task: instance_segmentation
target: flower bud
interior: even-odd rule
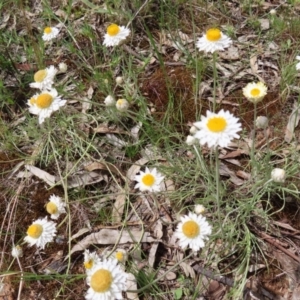
[[[195,144],[197,140],[194,136],[188,135],[186,140],[186,144],[190,146]]]
[[[269,13],[272,15],[276,15],[276,10],[275,9],[271,9]]]
[[[20,257],[24,256],[23,255],[23,251],[22,249],[18,244],[16,247],[15,245],[12,249],[11,255],[15,258]]]
[[[118,85],[121,85],[123,82],[123,77],[122,76],[118,76],[118,78],[117,76],[115,80]]]
[[[257,128],[259,128],[264,129],[268,127],[268,118],[264,116],[258,116],[255,122]]]
[[[198,131],[200,131],[196,128],[198,127],[192,126],[191,126],[190,130],[190,134],[193,135]]]
[[[59,66],[59,70],[61,73],[65,73],[67,71],[67,67],[68,68],[66,63],[62,62],[63,63],[59,63],[58,68]]]
[[[278,168],[276,168],[272,170],[271,175],[272,180],[275,182],[283,183],[285,181],[286,175],[285,170]]]

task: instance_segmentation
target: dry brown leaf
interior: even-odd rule
[[[160,277],[163,276],[160,280],[160,281],[171,280],[175,280],[177,276],[175,275],[177,274],[171,271],[168,272],[168,270],[166,271],[161,269],[158,271],[158,275],[156,276]]]
[[[123,213],[124,213],[125,204],[126,200],[126,196],[125,191],[121,191],[121,195],[120,193],[116,198],[115,202],[114,203],[112,214],[112,220],[115,222],[121,222]]]
[[[84,166],[84,169],[90,172],[98,169],[105,170],[110,171],[108,172],[114,173],[119,175],[122,174],[122,171],[118,169],[118,168],[111,164],[106,162],[93,162]]]
[[[242,180],[236,176],[235,172],[229,169],[225,164],[221,163],[220,164],[219,174],[222,176],[230,177],[230,181],[236,185],[242,185],[244,182],[244,180]]]
[[[127,277],[126,284],[127,290],[138,290],[137,283],[135,276],[131,273],[127,273]],[[126,292],[127,298],[131,300],[139,300],[138,293],[132,292]]]
[[[300,118],[300,105],[295,102],[293,107],[293,111],[291,113],[289,117],[288,123],[285,132],[285,136],[284,138],[287,143],[289,143],[292,141],[294,133],[294,130],[298,125]]]
[[[159,239],[161,239],[163,235],[163,226],[161,220],[158,220],[156,223],[154,230],[154,232],[153,232],[155,237]]]
[[[52,186],[54,185],[56,181],[55,176],[54,176],[47,172],[42,170],[41,169],[31,165],[25,165],[26,170],[27,170],[45,182],[50,186]]]
[[[188,264],[184,262],[182,262],[181,261],[180,266],[184,272],[186,277],[196,278],[195,277],[195,272],[193,268]]]
[[[110,229],[103,229],[98,232],[92,233],[86,237],[74,246],[72,247],[71,254],[77,251],[83,251],[92,244],[113,245],[117,244],[132,243],[144,242],[151,243],[157,240],[152,238],[149,232],[145,232],[138,230],[129,230],[131,231],[124,230],[122,231]]]
[[[67,178],[67,188],[84,187],[84,186],[92,184],[105,180],[104,176],[101,175],[101,174],[94,172],[85,172],[79,175],[74,175]],[[56,182],[59,184],[61,184],[61,182]]]
[[[149,253],[148,260],[148,262],[150,267],[153,267],[155,263],[157,250],[159,245],[159,242],[156,242],[152,243]]]
[[[116,135],[112,134],[106,134],[106,137],[109,143],[116,147],[120,149],[128,145],[129,144],[125,141],[117,137]]]
[[[129,180],[134,181],[135,175],[140,171],[141,167],[142,166],[149,162],[149,159],[143,157],[134,163],[128,170],[126,174],[126,176]]]
[[[105,124],[102,124],[92,130],[96,133],[110,133],[127,134],[128,136],[128,132],[125,131],[115,126],[113,127],[109,127],[108,124],[104,123]]]
[[[261,29],[264,30],[262,31],[267,30],[270,28],[270,23],[269,19],[258,19],[259,23],[260,21]]]
[[[77,233],[71,236],[70,240],[72,241],[72,240],[77,238],[86,233],[90,231],[90,229],[86,228],[81,228]]]

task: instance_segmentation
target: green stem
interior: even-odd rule
[[[220,167],[218,155],[218,150],[216,146],[215,151],[215,167],[216,175],[215,173],[216,181],[216,191],[217,209],[218,215],[219,225],[221,229],[222,232],[223,230],[221,217],[221,213],[220,192],[220,180],[219,171]]]
[[[217,69],[216,65],[217,59],[217,53],[216,50],[213,54],[213,111],[215,114],[216,108],[216,96],[217,80]]]
[[[251,148],[251,155],[252,173],[253,178],[255,178],[255,174],[256,172],[255,167],[256,169],[255,154],[255,143],[256,131],[256,127],[257,109],[257,103],[254,103],[254,112],[253,129],[253,134]]]

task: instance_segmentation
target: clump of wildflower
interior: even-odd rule
[[[264,83],[260,82],[254,83],[253,81],[252,83],[248,83],[243,89],[243,94],[250,102],[257,103],[263,100],[267,93],[267,87]]]
[[[27,103],[29,106],[29,112],[31,113],[39,116],[39,124],[43,123],[45,119],[51,116],[52,112],[59,110],[59,108],[65,105],[67,101],[61,99],[61,96],[58,96],[57,90],[53,88],[49,91],[45,90],[40,92],[42,93],[34,95],[31,99],[29,99]]]
[[[299,61],[296,65],[296,70],[300,70],[300,63]],[[299,60],[300,60],[300,56],[296,56],[296,59]]]
[[[119,45],[121,41],[123,41],[129,36],[130,32],[130,30],[129,29],[124,27],[125,26],[119,26],[116,24],[112,24],[107,27],[107,32],[104,36],[104,40],[103,45],[107,46],[107,47],[111,46],[115,46]]]
[[[86,270],[86,273],[89,274],[95,265],[96,265],[101,262],[101,260],[99,256],[98,256],[96,252],[92,252],[92,254],[87,248],[84,252],[84,266]]]
[[[65,206],[66,208],[66,204],[59,196],[51,195],[47,204],[46,207],[47,212],[51,215],[51,219],[58,219],[61,213],[66,213]]]
[[[116,102],[116,106],[117,110],[119,110],[121,112],[126,112],[128,110],[129,106],[129,102],[125,99],[120,99]]]
[[[204,214],[206,210],[206,209],[203,205],[199,204],[195,205],[195,206],[194,210],[197,215],[202,214]]]
[[[63,62],[59,63],[58,67],[60,72],[61,73],[65,73],[67,71],[68,67],[66,63]]]
[[[110,95],[109,95],[105,98],[104,102],[106,106],[111,107],[109,106],[114,106],[116,105],[116,101],[115,101],[114,97],[113,97]]]
[[[44,30],[42,38],[45,41],[49,41],[55,38],[56,38],[59,33],[59,29],[55,27],[46,27]]]
[[[142,192],[146,191],[155,192],[159,192],[160,190],[160,185],[164,178],[155,168],[151,170],[146,167],[146,168],[145,172],[141,171],[140,170],[140,174],[135,176],[135,181],[139,182],[135,185],[135,188],[137,188]]]
[[[208,111],[206,116],[201,116],[201,121],[193,123],[196,128],[200,129],[195,133],[194,137],[200,140],[201,145],[207,144],[209,148],[214,148],[218,146],[223,147],[227,147],[233,138],[239,138],[237,132],[241,131],[241,125],[238,118],[234,117],[229,111],[225,111],[222,109],[219,113],[215,113]]]
[[[206,220],[206,218],[201,215],[196,215],[195,213],[189,212],[189,214],[181,217],[181,221],[178,226],[175,232],[176,237],[179,239],[179,245],[184,249],[189,246],[193,251],[197,251],[205,246],[204,240],[207,240],[212,231],[211,227]]]
[[[14,258],[21,257],[23,256],[23,251],[21,247],[22,246],[16,245],[18,246],[14,246],[12,249],[11,254]]]
[[[42,90],[50,90],[52,87],[54,80],[55,75],[56,75],[58,70],[53,66],[49,66],[48,68],[41,70],[37,71],[34,75],[34,82],[29,84],[31,88],[36,88]]]
[[[271,179],[275,182],[279,183],[283,183],[285,181],[286,177],[286,173],[284,169],[278,168],[274,168],[271,173]]]
[[[215,28],[212,28],[207,30],[205,34],[200,38],[198,40],[196,44],[196,47],[200,50],[198,51],[210,52],[212,53],[216,51],[222,51],[226,48],[230,46],[232,44],[232,40],[226,35],[222,33],[219,29]]]
[[[255,122],[257,128],[259,128],[264,129],[268,127],[268,118],[264,116],[258,116]]]
[[[90,287],[85,295],[85,299],[90,300],[108,300],[123,299],[122,295],[122,291],[126,291],[126,283],[127,275],[121,268],[118,264],[118,261],[115,259],[104,259],[104,260],[96,264],[88,275],[87,282]]]
[[[23,239],[31,246],[35,245],[38,247],[44,249],[45,245],[49,242],[52,242],[56,233],[56,224],[52,221],[48,221],[46,216],[44,219],[39,219],[33,222],[29,227],[27,231],[27,236]]]

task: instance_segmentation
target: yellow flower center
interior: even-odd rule
[[[220,40],[221,36],[221,32],[220,30],[216,28],[213,28],[206,31],[206,36],[207,40],[212,41],[210,42],[215,42],[219,40]]]
[[[222,132],[226,128],[227,124],[226,120],[222,117],[217,116],[209,119],[207,125],[208,129],[213,132]]]
[[[198,224],[194,221],[192,220],[188,220],[190,221],[185,222],[182,227],[182,230],[185,236],[189,238],[193,238],[197,237],[200,233],[200,228]]]
[[[45,79],[47,75],[47,71],[45,70],[41,70],[37,71],[34,75],[34,81],[37,82],[41,82]]]
[[[256,88],[253,88],[250,92],[251,96],[255,97],[259,96],[260,92],[260,89]]]
[[[143,185],[144,183],[147,186],[151,186],[153,185],[155,181],[155,177],[151,174],[145,174],[142,178]]]
[[[48,108],[52,103],[53,102],[53,98],[50,94],[46,93],[42,94],[40,94],[37,98],[35,102],[38,107],[42,109]]]
[[[123,252],[119,251],[117,252],[116,252],[115,256],[118,261],[122,262],[124,257]]]
[[[84,262],[84,265],[86,269],[91,269],[94,263],[93,259],[90,259],[86,262]]]
[[[107,34],[110,36],[115,36],[119,33],[120,29],[120,27],[119,26],[115,24],[112,24],[108,26],[107,29]]]
[[[43,229],[42,225],[38,224],[33,224],[30,226],[29,227],[27,231],[28,236],[30,236],[32,238],[38,239],[41,235],[43,233]]]
[[[58,212],[58,208],[56,204],[52,202],[48,202],[46,206],[46,209],[49,214],[56,214]]]
[[[103,293],[109,290],[111,286],[113,279],[111,272],[105,269],[100,269],[94,273],[91,277],[91,280],[90,285],[94,291],[99,293]]]
[[[52,28],[50,27],[46,27],[44,30],[45,35],[46,34],[50,34],[52,32]]]

